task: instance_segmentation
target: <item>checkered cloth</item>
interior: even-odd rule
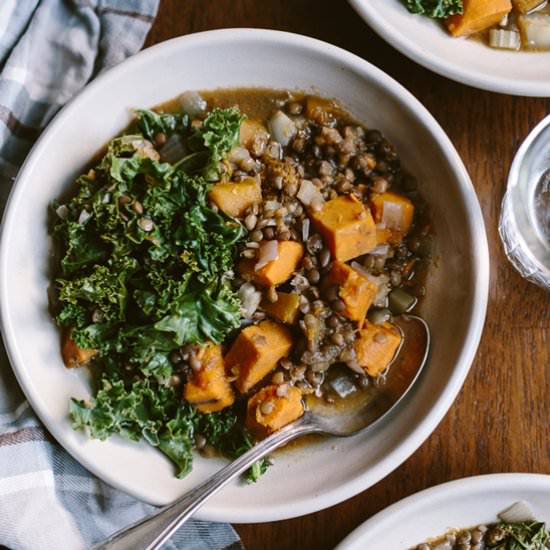
[[[98,73],[119,62],[140,49],[156,13],[158,0],[0,0],[0,209],[4,203],[16,173],[34,141],[55,113]],[[15,550],[81,550],[100,541],[116,530],[152,512],[154,508],[113,489],[93,476],[68,455],[52,438],[34,415],[16,383],[3,350],[0,345],[0,545]],[[243,549],[242,545],[230,525],[190,521],[175,534],[165,548],[192,550]]]

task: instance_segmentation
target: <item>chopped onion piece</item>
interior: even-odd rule
[[[537,13],[518,17],[518,25],[520,29],[523,46],[529,49],[550,49],[550,15],[549,16]]]
[[[350,265],[352,269],[353,269],[358,273],[369,280],[372,284],[376,285],[378,290],[372,304],[376,307],[382,308],[386,307],[387,301],[387,297],[391,289],[389,282],[389,276],[384,274],[377,276],[373,275],[360,264],[353,260]]]
[[[195,91],[187,91],[180,96],[180,103],[183,111],[187,113],[191,117],[196,117],[202,113],[207,110],[207,102]]]
[[[281,160],[283,157],[283,151],[280,143],[274,142],[276,141],[271,141],[268,145],[266,149],[266,154],[268,158],[275,160]]]
[[[381,244],[377,246],[368,254],[379,256],[387,256],[390,249],[390,245],[388,244]]]
[[[83,224],[84,224],[91,218],[92,214],[85,210],[85,209],[81,211],[81,212],[78,219],[78,223],[82,225]]]
[[[296,124],[285,114],[282,111],[278,110],[269,121],[268,126],[274,140],[285,146],[289,143],[296,133]]]
[[[403,218],[403,205],[388,201],[384,202],[383,211],[381,221],[388,229],[400,230]]]
[[[302,241],[305,242],[308,240],[309,236],[310,226],[310,222],[309,218],[305,218],[302,223]]]
[[[67,206],[65,205],[60,205],[55,211],[58,217],[63,220],[67,219],[69,214],[69,210]]]
[[[254,267],[254,270],[257,271],[261,269],[271,262],[277,260],[279,256],[279,252],[278,241],[274,240],[266,241],[261,244],[259,249],[258,260]]]
[[[239,288],[238,293],[241,303],[241,312],[244,318],[250,319],[259,306],[262,296],[260,292],[250,283],[246,282]]]
[[[386,307],[388,300],[388,296],[391,290],[389,283],[389,277],[385,275],[380,275],[379,277],[375,277],[371,275],[371,281],[378,285],[378,291],[376,295],[373,300],[373,306],[382,308]]]
[[[185,157],[187,153],[183,143],[180,137],[176,134],[172,134],[167,140],[166,142],[159,151],[160,155],[160,159],[164,162],[174,163],[180,160]]]
[[[516,523],[535,520],[533,513],[528,504],[524,501],[520,501],[511,505],[511,506],[497,515],[503,521],[509,523]]]
[[[249,159],[250,155],[249,151],[245,148],[241,147],[235,147],[228,153],[228,161],[238,164]]]
[[[135,150],[137,154],[143,158],[149,158],[153,160],[159,160],[160,156],[156,149],[155,149],[150,141],[143,139],[135,139],[130,142],[132,146]]]
[[[356,391],[357,391],[357,387],[355,385],[347,376],[339,376],[331,381],[330,385],[340,398],[345,398]]]
[[[520,49],[521,42],[519,33],[515,31],[508,30],[502,29],[491,29],[489,33],[489,45],[493,48],[501,49],[518,50]]]
[[[280,202],[272,200],[266,200],[264,204],[264,211],[274,211],[278,209],[282,206]]]
[[[322,205],[324,203],[324,199],[319,189],[309,180],[304,179],[301,183],[300,188],[297,194],[297,198],[306,206],[310,206],[314,203],[318,203]]]

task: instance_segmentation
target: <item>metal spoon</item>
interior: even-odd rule
[[[153,550],[158,548],[210,497],[257,461],[277,448],[302,435],[317,433],[341,437],[356,435],[388,414],[403,398],[413,385],[426,362],[430,345],[430,333],[426,322],[418,316],[403,315],[393,320],[403,333],[403,344],[390,365],[384,381],[374,392],[358,392],[352,400],[348,396],[339,403],[329,405],[320,399],[308,399],[306,411],[302,417],[269,436],[247,452],[173,503],[162,508],[157,512],[119,531],[103,542],[95,546],[91,550]]]

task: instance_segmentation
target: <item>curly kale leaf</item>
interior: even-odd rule
[[[486,548],[493,550],[547,550],[547,544],[550,539],[545,523],[533,521],[527,521],[516,523],[499,523],[496,528],[499,529],[502,535],[497,542],[491,543],[487,543]]]
[[[105,320],[124,320],[127,300],[127,283],[137,269],[137,261],[129,256],[103,265],[95,265],[90,274],[70,279],[58,278],[57,282],[59,286],[59,298],[61,302],[75,305],[87,303],[98,308]]]
[[[63,304],[56,318],[57,323],[62,327],[83,327],[89,320],[89,314],[87,309],[80,304],[67,302]]]
[[[147,379],[126,386],[122,380],[111,380],[103,377],[96,397],[89,402],[73,399],[70,404],[70,413],[73,429],[88,429],[92,437],[104,440],[114,434],[119,434],[134,441],[145,440],[153,446],[157,447],[169,457],[175,465],[177,477],[182,478],[192,469],[192,452],[196,435],[202,435],[207,442],[231,458],[235,458],[250,448],[252,444],[249,434],[240,425],[235,411],[231,408],[215,413],[204,414],[198,412],[179,398],[174,389]],[[268,467],[268,462],[264,460],[253,466],[247,474],[247,479],[253,480]]]
[[[137,126],[145,138],[150,140],[154,139],[155,135],[159,133],[164,133],[167,137],[176,132],[183,133],[189,128],[189,117],[187,114],[173,113],[160,113],[150,110],[141,109],[137,111]]]
[[[125,135],[113,140],[98,166],[77,180],[77,194],[68,203],[56,208],[59,218],[54,231],[62,247],[61,275],[57,278],[60,308],[56,317],[59,325],[71,330],[71,336],[79,347],[99,350],[93,367],[101,383],[91,402],[72,400],[71,412],[74,428],[88,427],[93,437],[104,439],[116,433],[134,440],[144,439],[165,453],[176,465],[179,477],[190,470],[195,434],[202,433],[209,443],[228,456],[237,456],[252,446],[252,441],[233,409],[206,415],[195,410],[165,384],[172,374],[171,352],[188,343],[221,342],[240,324],[240,303],[230,286],[238,243],[247,232],[240,223],[209,207],[208,195],[211,185],[203,174],[213,176],[225,155],[238,142],[241,117],[237,109],[217,110],[210,114],[198,130],[184,130],[185,121],[152,112],[141,112],[138,124],[142,134]],[[166,133],[181,131],[191,154],[175,165],[161,161],[150,139],[159,131]],[[263,461],[253,467],[248,476],[254,480],[268,465]]]
[[[190,292],[182,297],[177,301],[169,314],[161,319],[154,325],[157,330],[172,333],[175,341],[179,346],[185,343],[199,343],[210,340],[216,343],[221,343],[229,331],[239,327],[239,313],[240,303],[235,295],[225,283],[218,287],[202,288]]]
[[[234,260],[233,252],[235,244],[245,236],[245,229],[240,223],[231,221],[217,212],[213,211],[207,204],[207,193],[209,189],[204,183],[202,178],[187,178],[186,184],[191,194],[192,205],[183,215],[182,222],[175,232],[175,242],[187,252],[183,260],[192,265],[197,272],[199,280],[206,282],[224,274],[232,269]]]
[[[67,221],[58,225],[56,232],[57,236],[65,241],[66,245],[65,253],[61,261],[62,272],[67,275],[75,273],[84,268],[107,259],[109,255],[109,246],[101,240],[99,236],[86,230],[85,224],[72,221]]]
[[[138,134],[134,135],[125,135],[115,139],[110,142],[107,153],[103,158],[98,168],[109,175],[119,185],[118,190],[122,192],[131,191],[136,177],[141,174],[153,176],[156,180],[161,180],[170,175],[174,169],[171,164],[158,161],[158,154],[151,143]]]
[[[423,15],[434,18],[444,18],[454,14],[463,14],[463,0],[404,0],[405,5],[410,12]]]
[[[240,128],[241,124],[245,118],[236,107],[226,109],[214,108],[205,119],[200,127],[189,141],[190,146],[196,150],[206,148],[209,153],[209,158],[208,162],[201,172],[207,181],[218,181],[220,170],[219,165],[231,148],[239,144]]]

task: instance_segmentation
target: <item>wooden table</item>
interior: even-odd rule
[[[272,523],[235,526],[248,550],[329,549],[366,519],[397,500],[430,486],[465,476],[495,472],[533,472],[550,474],[550,399],[548,393],[550,382],[550,294],[524,281],[507,262],[498,239],[497,222],[508,170],[515,150],[531,128],[550,110],[550,99],[517,98],[480,91],[451,81],[427,71],[398,53],[373,33],[344,0],[161,0],[159,14],[147,41],[148,45],[188,33],[226,27],[257,27],[278,29],[312,36],[335,44],[353,52],[380,67],[413,92],[437,119],[453,141],[464,161],[478,193],[487,226],[492,269],[488,312],[484,335],[470,374],[458,398],[441,424],[420,449],[398,469],[367,491],[335,507],[297,519]]]

